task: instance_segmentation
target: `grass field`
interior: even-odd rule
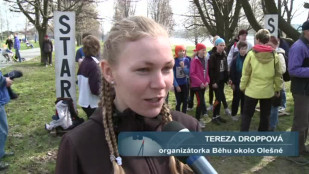
[[[11,164],[10,168],[2,172],[4,173],[15,174],[37,174],[54,173],[56,155],[58,146],[60,142],[61,137],[55,137],[50,135],[44,128],[45,123],[49,123],[55,111],[55,71],[54,67],[49,67],[41,66],[40,60],[37,58],[27,62],[15,64],[2,70],[3,74],[12,70],[20,70],[24,73],[23,77],[15,80],[12,87],[15,92],[19,94],[19,98],[10,102],[6,107],[8,117],[9,129],[9,134],[6,148],[9,151],[15,151],[15,156],[6,158],[3,160]],[[209,157],[210,162],[219,173],[279,173],[277,174],[286,173],[296,174],[309,173],[309,166],[299,166],[289,161],[282,157],[274,157],[270,156],[260,157],[245,157],[241,156],[237,157],[219,156],[221,157]],[[288,131],[291,129],[293,114],[293,103],[291,94],[289,91],[289,84],[287,84],[287,110],[292,115],[279,118],[278,131]],[[222,109],[221,113],[224,118],[229,119],[226,124],[218,126],[210,123],[206,124],[204,131],[238,131],[240,126],[240,121],[232,121],[229,117],[225,116]],[[252,122],[250,130],[254,131],[257,130],[259,120],[257,111]],[[232,90],[227,86],[225,90],[227,101],[230,107],[232,97]],[[173,110],[175,106],[175,97],[171,91],[169,99],[169,105]],[[78,107],[80,117],[86,118],[85,113]],[[205,97],[208,105],[208,90]],[[191,111],[188,114],[193,116],[195,111]],[[188,55],[192,56],[192,52],[188,52]]]

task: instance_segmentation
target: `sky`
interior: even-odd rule
[[[4,26],[0,27],[0,31],[6,31],[7,29],[15,31],[24,29],[27,21],[25,15],[21,14],[10,12],[7,3],[2,0],[0,0],[0,21],[4,22]],[[98,4],[97,9],[100,15],[100,17],[104,18],[104,22],[102,24],[104,27],[104,31],[106,34],[112,25],[112,21],[114,12],[114,0],[101,0],[102,2]],[[183,22],[184,18],[178,14],[185,14],[189,11],[188,7],[190,2],[189,0],[169,0],[174,14],[177,14],[173,16],[177,26],[175,27],[180,28]],[[294,3],[294,9],[300,9],[296,11],[295,16],[292,21],[292,24],[302,24],[306,19],[308,15],[308,11],[303,10],[302,5],[307,0],[295,0]],[[137,0],[136,11],[136,15],[140,15],[147,16],[147,0]],[[6,24],[7,20],[9,23],[9,25]]]

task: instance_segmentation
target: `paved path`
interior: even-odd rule
[[[32,59],[38,56],[40,56],[40,49],[38,48],[32,48],[34,49],[21,50],[20,53],[21,57],[25,58],[26,60],[27,61]],[[5,67],[9,66],[17,62],[0,62],[0,69],[4,68]]]

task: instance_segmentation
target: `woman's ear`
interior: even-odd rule
[[[100,63],[102,74],[106,81],[110,82],[108,83],[113,83],[114,80],[113,75],[113,74],[111,66],[106,60],[102,60]]]

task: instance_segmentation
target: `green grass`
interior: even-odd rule
[[[47,132],[44,127],[45,123],[49,123],[55,111],[55,107],[54,103],[56,98],[55,93],[55,71],[54,67],[49,67],[41,66],[39,57],[30,61],[16,64],[6,68],[2,69],[3,74],[12,70],[20,70],[24,73],[23,77],[15,80],[12,89],[21,96],[16,100],[12,100],[6,107],[8,117],[9,129],[9,134],[6,147],[7,151],[15,151],[15,156],[3,159],[12,165],[4,172],[15,174],[26,173],[37,174],[54,173],[56,156],[61,137],[54,137]],[[295,174],[300,173],[309,173],[309,166],[299,166],[286,160],[282,157],[233,157],[221,156],[219,157],[209,157],[210,162],[219,173],[291,173]],[[287,111],[291,113],[291,116],[280,117],[277,131],[290,131],[293,117],[293,103],[291,94],[289,88],[289,84],[286,84],[287,88]],[[226,124],[218,126],[210,123],[206,124],[204,131],[238,131],[240,126],[240,121],[236,122],[225,116],[222,108],[221,115],[229,121]],[[253,118],[250,129],[253,131],[257,130],[259,120],[258,117],[259,112],[256,112]],[[232,90],[227,86],[225,90],[227,101],[230,107],[232,97]],[[169,105],[173,110],[175,106],[175,98],[173,92],[170,92]],[[78,106],[79,116],[86,118],[85,114]],[[207,89],[206,100],[208,106],[208,91]],[[194,111],[190,111],[188,115],[194,115]]]

